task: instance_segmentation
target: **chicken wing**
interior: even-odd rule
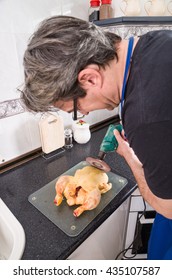
[[[57,181],[55,186],[56,194],[54,201],[54,204],[58,206],[60,205],[63,199],[63,194],[69,183],[71,185],[74,179],[73,176],[64,175],[64,176],[59,177],[59,179]]]

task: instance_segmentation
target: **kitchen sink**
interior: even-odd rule
[[[0,259],[3,260],[18,260],[22,257],[25,246],[25,234],[24,230],[22,226],[0,197]]]

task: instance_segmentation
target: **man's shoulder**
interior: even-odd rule
[[[167,37],[172,38],[172,30],[167,30],[163,29],[161,30],[155,30],[149,31],[146,33],[140,36],[142,38],[147,37],[153,38],[157,37],[155,38],[160,38],[160,39],[164,37]]]

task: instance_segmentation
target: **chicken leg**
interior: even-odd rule
[[[97,206],[100,202],[101,198],[101,193],[99,189],[95,189],[90,192],[86,193],[86,195],[85,202],[80,206],[74,210],[73,215],[76,217],[80,216],[83,212],[87,210],[91,210],[97,207]]]

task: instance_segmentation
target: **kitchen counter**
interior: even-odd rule
[[[47,160],[40,156],[24,164],[2,174],[0,182],[0,196],[19,221],[23,227],[26,235],[26,244],[22,259],[26,260],[44,260],[65,259],[109,217],[130,195],[136,189],[136,183],[132,174],[129,168],[123,159],[116,152],[107,154],[106,161],[111,167],[114,173],[118,174],[128,179],[128,183],[103,210],[95,218],[78,236],[70,237],[63,232],[32,205],[28,200],[28,196],[41,188],[83,160],[88,156],[97,156],[101,142],[106,132],[107,126],[97,131],[92,132],[91,139],[87,144],[77,144],[75,141],[73,148],[64,152],[64,153]]]

